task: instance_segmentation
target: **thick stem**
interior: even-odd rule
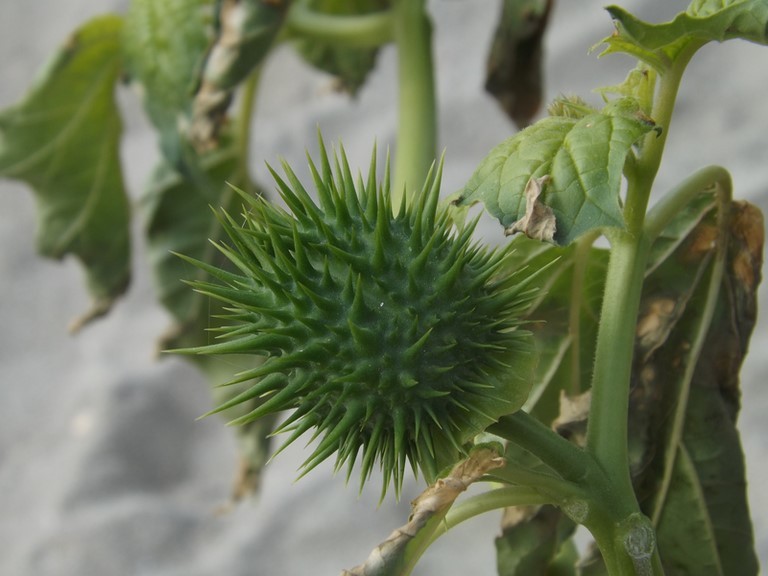
[[[437,136],[436,103],[431,37],[431,24],[425,9],[425,0],[395,0],[393,8],[394,14],[394,35],[398,53],[398,85],[399,95],[398,110],[399,114],[395,162],[395,174],[392,191],[393,208],[396,212],[403,200],[412,198],[422,187],[431,165],[435,161]]]
[[[610,479],[622,502],[627,506],[626,513],[638,511],[630,477],[627,450],[627,433],[629,386],[634,348],[636,323],[649,246],[644,237],[636,238],[624,231],[612,235],[612,247],[607,274],[596,347],[596,357],[593,374],[591,407],[587,435],[587,450],[591,453]]]

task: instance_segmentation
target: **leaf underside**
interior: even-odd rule
[[[22,180],[31,186],[37,202],[37,242],[39,252],[44,256],[59,259],[70,254],[78,258],[85,268],[89,290],[94,300],[94,309],[83,318],[82,322],[107,311],[113,300],[126,290],[130,275],[129,209],[119,158],[119,140],[122,128],[113,93],[121,65],[119,39],[123,20],[115,16],[105,16],[90,21],[73,33],[46,68],[37,83],[20,103],[0,113],[0,176]]]
[[[700,46],[711,41],[721,42],[733,39],[741,39],[764,45],[768,44],[768,4],[763,0],[694,0],[687,10],[669,22],[658,24],[647,23],[637,18],[618,6],[608,6],[607,10],[615,22],[617,32],[603,41],[606,45],[603,54],[624,52],[639,58],[659,71],[665,70],[684,49],[693,43]]]

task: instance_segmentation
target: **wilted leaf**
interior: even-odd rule
[[[682,50],[692,43],[702,45],[712,41],[721,42],[732,39],[742,39],[761,44],[768,44],[768,4],[763,0],[694,0],[686,12],[680,14],[671,21],[659,24],[650,24],[639,19],[617,6],[606,7],[616,26],[616,33],[603,41],[608,46],[603,53],[626,52],[644,61],[661,72],[670,65]]]
[[[634,451],[637,491],[646,513],[657,523],[659,545],[667,575],[702,574],[755,575],[757,567],[745,488],[744,463],[735,423],[739,404],[738,373],[755,320],[755,291],[759,282],[763,240],[762,217],[754,207],[738,203],[733,205],[727,229],[729,248],[711,325],[701,325],[700,317],[710,293],[711,262],[717,246],[723,241],[711,216],[702,219],[653,272],[644,291],[639,329],[652,323],[659,328],[648,332],[650,346],[641,339],[633,389],[632,418],[635,422],[632,436],[638,443]],[[670,303],[661,315],[651,304],[662,299]],[[697,362],[693,371],[687,369],[690,362]],[[695,348],[697,340],[703,342],[700,351]],[[691,359],[691,350],[699,353]]]
[[[542,61],[543,57],[543,38],[553,0],[504,0],[487,61],[487,76],[485,89],[496,98],[507,114],[520,127],[527,126],[538,110],[541,104],[543,85]]]
[[[552,209],[556,219],[555,243],[565,246],[589,231],[609,227],[624,227],[620,198],[621,178],[626,158],[633,144],[654,127],[639,111],[638,103],[621,98],[609,104],[601,111],[578,118],[555,116],[546,118],[517,134],[492,150],[473,175],[456,204],[464,205],[482,201],[489,212],[507,229],[511,229],[526,213],[527,204],[525,192],[529,180],[550,177],[538,201]]]
[[[498,447],[493,445],[479,445],[471,451],[469,456],[455,465],[447,476],[439,479],[412,502],[412,510],[408,523],[397,529],[373,551],[364,563],[350,570],[342,570],[342,576],[397,576],[401,574],[407,574],[421,555],[428,544],[433,533],[437,529],[454,502],[469,486],[487,473],[504,465],[504,459],[498,451]]]
[[[38,209],[37,245],[41,255],[59,259],[70,253],[84,264],[90,292],[95,301],[93,309],[77,325],[107,311],[114,300],[125,291],[129,281],[130,269],[129,209],[124,187],[118,152],[121,124],[113,93],[121,64],[119,40],[122,20],[114,15],[91,20],[75,32],[58,52],[34,87],[20,103],[0,113],[0,175],[25,181],[33,187]]]
[[[132,0],[127,15],[122,39],[124,48],[127,71],[131,79],[141,85],[145,108],[152,122],[159,132],[161,149],[168,162],[176,168],[183,167],[191,153],[186,143],[184,133],[190,122],[193,98],[199,70],[209,42],[209,34],[212,17],[213,0]]]
[[[190,130],[190,137],[196,149],[201,152],[215,148],[218,144],[218,139],[225,122],[226,112],[231,102],[235,88],[265,59],[282,27],[286,12],[290,4],[289,0],[278,2],[266,2],[262,0],[221,0],[217,6],[217,16],[216,36],[201,73],[200,84],[194,99],[193,118]]]
[[[339,84],[339,88],[355,95],[364,83],[368,75],[375,65],[378,52],[378,48],[339,46],[329,42],[308,38],[302,38],[296,41],[297,50],[307,63],[336,77]],[[378,12],[388,7],[390,0],[309,0],[308,7],[319,14],[337,15],[360,15]]]

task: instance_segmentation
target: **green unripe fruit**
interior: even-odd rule
[[[231,324],[222,330],[222,342],[190,351],[204,354],[247,353],[265,357],[261,365],[237,376],[233,383],[251,382],[250,387],[215,412],[258,397],[261,405],[237,421],[244,423],[278,411],[294,409],[278,431],[290,433],[285,445],[314,428],[318,443],[304,466],[307,471],[336,452],[338,467],[360,461],[364,482],[378,460],[384,474],[384,487],[392,482],[399,493],[407,461],[432,481],[440,470],[460,458],[471,438],[501,416],[517,410],[526,399],[532,354],[526,348],[528,333],[519,328],[519,318],[531,295],[523,280],[502,270],[510,249],[488,250],[470,241],[474,225],[456,229],[445,210],[438,209],[440,168],[430,178],[416,201],[393,213],[387,180],[378,188],[373,160],[367,182],[353,180],[343,151],[333,170],[324,148],[319,170],[310,162],[319,203],[315,203],[287,165],[287,182],[272,172],[290,213],[260,199],[250,198],[241,224],[224,213],[221,220],[232,243],[218,246],[239,271],[230,273],[196,262],[221,282],[193,284],[197,290],[225,302],[231,311]]]

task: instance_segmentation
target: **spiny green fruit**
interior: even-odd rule
[[[250,353],[265,358],[261,365],[238,375],[231,383],[250,383],[244,392],[212,412],[217,412],[254,398],[262,400],[258,408],[234,422],[242,423],[290,408],[293,412],[276,432],[291,432],[284,446],[313,429],[316,447],[303,466],[305,472],[336,452],[337,468],[360,461],[364,483],[378,460],[384,476],[384,491],[392,481],[399,494],[407,461],[431,482],[442,468],[459,460],[474,436],[500,417],[518,409],[527,397],[532,354],[526,348],[528,333],[521,329],[519,317],[532,296],[523,278],[503,271],[509,248],[490,251],[471,242],[474,224],[456,229],[446,210],[438,208],[441,167],[430,175],[418,199],[394,211],[389,194],[388,166],[383,184],[376,186],[375,151],[367,181],[353,178],[343,151],[335,156],[334,169],[323,147],[319,169],[309,160],[319,203],[315,203],[291,169],[284,164],[287,181],[272,172],[289,212],[258,198],[247,198],[242,221],[220,214],[231,243],[218,246],[238,270],[235,274],[195,261],[219,282],[193,282],[195,289],[229,305],[229,326],[219,329],[221,342],[186,351],[205,354]]]

